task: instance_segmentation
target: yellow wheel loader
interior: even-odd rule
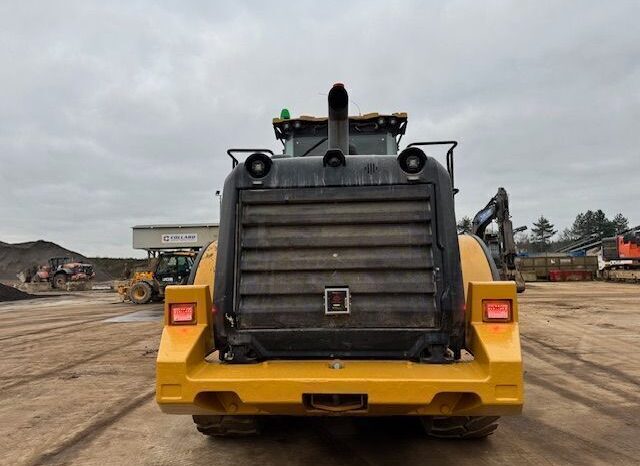
[[[276,136],[285,146],[282,155],[259,149],[229,149],[233,167],[224,184],[218,241],[200,250],[187,285],[166,287],[164,326],[157,361],[156,401],[165,413],[192,415],[199,432],[217,437],[256,434],[263,416],[417,416],[430,436],[449,438],[482,438],[494,432],[498,416],[520,414],[523,403],[523,379],[515,282],[502,281],[485,244],[473,235],[457,236],[454,208],[453,141],[416,142],[398,151],[408,121],[405,113],[348,116],[348,95],[343,85],[335,84],[328,96],[328,118],[302,117],[293,120],[285,110],[273,123]],[[446,169],[424,150],[441,145],[447,146]],[[251,154],[242,163],[235,157],[244,152]]]
[[[134,271],[133,275],[129,281],[119,284],[117,290],[123,302],[129,301],[135,304],[146,304],[155,300],[160,300],[164,298],[165,290],[168,285],[184,284],[188,281],[196,255],[195,251],[167,251],[160,253],[159,257],[150,259],[146,267],[140,267]]]

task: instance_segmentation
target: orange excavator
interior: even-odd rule
[[[610,238],[604,238],[602,241],[602,251],[599,257],[599,266],[602,276],[605,280],[640,281],[640,227]]]

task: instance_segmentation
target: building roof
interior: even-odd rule
[[[219,223],[199,223],[189,224],[185,223],[181,224],[166,224],[144,225],[136,225],[131,228],[134,229],[149,229],[172,228],[206,228],[219,227]]]

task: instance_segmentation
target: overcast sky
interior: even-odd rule
[[[409,126],[404,141],[456,139],[461,143],[456,154],[457,216],[472,215],[503,185],[510,192],[514,225],[529,224],[543,213],[561,230],[582,210],[602,208],[610,217],[621,210],[634,225],[640,223],[640,61],[639,2],[483,1],[413,2],[223,2],[95,1],[38,2],[5,0],[0,3],[0,241],[15,242],[46,239],[88,255],[132,256],[130,226],[139,223],[210,222],[219,218],[215,196],[231,166],[224,150],[232,146],[279,148],[270,121],[285,106],[294,114],[326,114],[326,93],[334,81],[344,82],[362,112],[409,112]]]

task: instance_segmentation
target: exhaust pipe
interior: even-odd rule
[[[335,83],[328,94],[328,150],[336,149],[339,150],[345,155],[349,155],[349,126],[348,111],[349,97],[344,85],[340,83]]]

